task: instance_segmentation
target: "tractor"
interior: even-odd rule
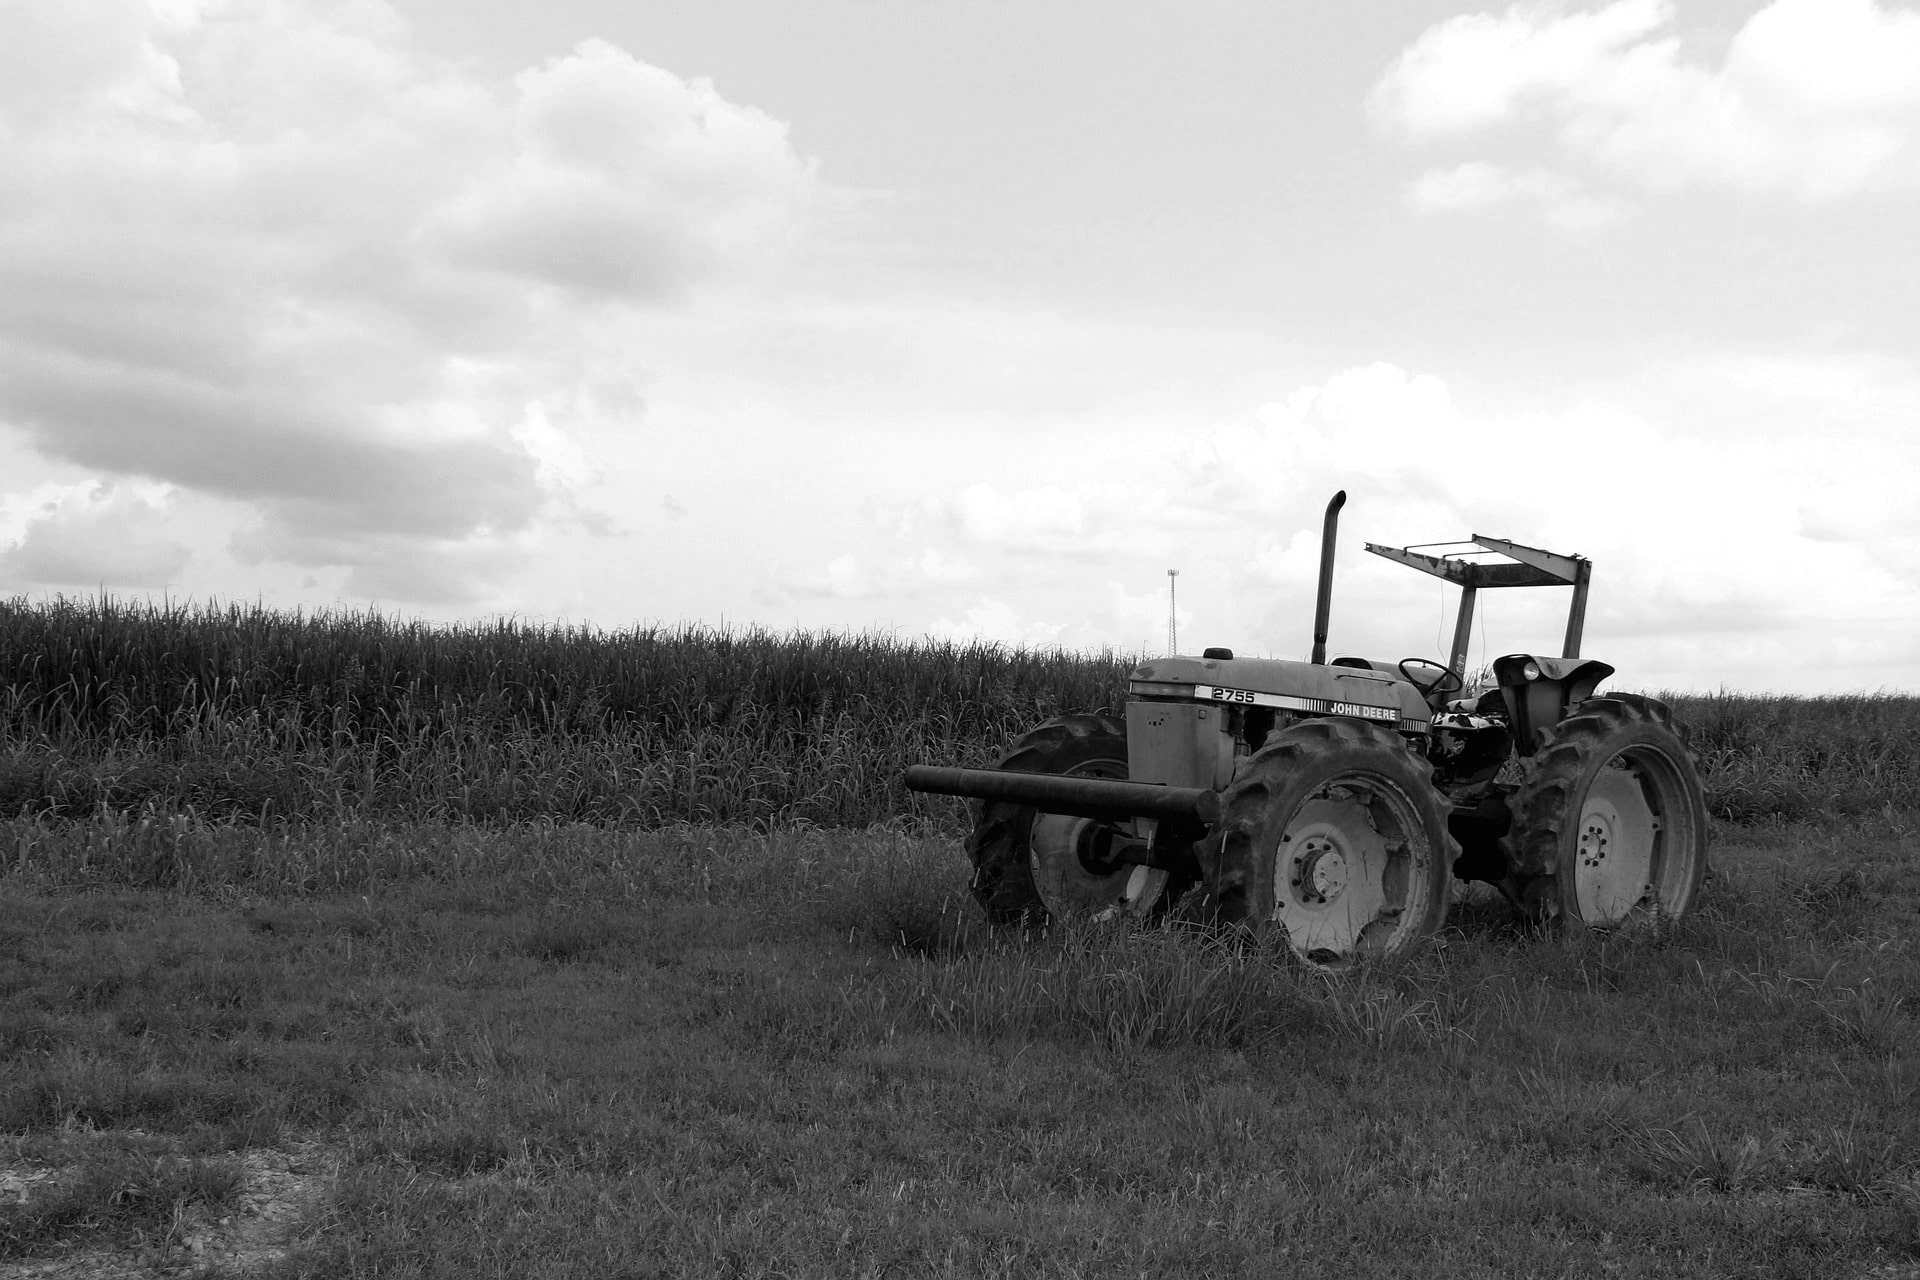
[[[1630,694],[1595,694],[1614,667],[1579,655],[1592,565],[1588,560],[1477,534],[1462,542],[1365,549],[1461,588],[1449,659],[1325,657],[1341,491],[1325,510],[1311,657],[1306,661],[1237,657],[1226,647],[1143,661],[1131,671],[1124,720],[1093,714],[1062,715],[1024,734],[991,770],[913,765],[904,778],[909,789],[980,800],[966,849],[973,867],[972,892],[994,923],[1157,916],[1172,910],[1281,941],[1305,963],[1332,970],[1408,956],[1446,921],[1453,879],[1493,884],[1525,919],[1570,930],[1626,930],[1677,919],[1691,907],[1706,877],[1708,825],[1701,782],[1684,732],[1661,701]],[[1478,591],[1536,586],[1572,586],[1572,601],[1560,656],[1512,653],[1492,662],[1492,688],[1462,696]]]

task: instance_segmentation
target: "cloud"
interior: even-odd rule
[[[1438,213],[1483,209],[1519,201],[1534,201],[1545,207],[1549,222],[1569,231],[1601,226],[1617,218],[1621,211],[1618,203],[1591,196],[1577,179],[1542,169],[1513,170],[1481,161],[1470,161],[1448,169],[1429,170],[1412,185],[1409,195],[1414,206],[1423,212]]]
[[[979,575],[976,567],[964,556],[928,546],[916,557],[896,556],[875,567],[848,552],[828,561],[823,573],[799,576],[784,588],[768,585],[774,599],[782,595],[853,600],[881,597],[911,598],[923,595],[930,589],[971,581]]]
[[[952,515],[963,538],[970,542],[1031,547],[1069,547],[1084,536],[1088,526],[1088,498],[1084,493],[1066,486],[1050,485],[1007,493],[983,482],[967,487],[952,503]]]
[[[1430,28],[1402,53],[1373,92],[1369,106],[1376,119],[1421,142],[1507,124],[1521,106],[1573,92],[1573,88],[1601,80],[1620,59],[1672,20],[1667,0],[1620,0],[1597,11],[1564,15],[1544,5],[1515,5],[1502,14],[1462,14]]]
[[[985,641],[1012,646],[1039,649],[1061,647],[1067,643],[1068,624],[1045,621],[1026,616],[1003,598],[979,597],[966,607],[958,619],[941,617],[929,628],[934,635]]]
[[[921,578],[928,583],[955,583],[971,581],[980,575],[975,565],[965,556],[948,553],[936,548],[928,547],[923,552],[914,566]]]
[[[1089,478],[1011,490],[989,482],[977,482],[938,506],[954,534],[968,547],[1009,552],[1042,552],[1083,557],[1123,554],[1151,554],[1164,543],[1159,528],[1183,523],[1190,514],[1202,524],[1216,523],[1207,513],[1169,509],[1165,488],[1127,474],[1107,479]],[[1075,472],[1090,470],[1080,465]]]
[[[403,20],[386,0],[238,4],[80,0],[13,11],[0,59],[0,422],[21,429],[43,456],[249,504],[257,518],[235,546],[245,557],[345,568],[418,600],[472,597],[541,523],[592,518],[570,499],[595,474],[567,420],[637,404],[628,354],[604,359],[592,339],[608,308],[659,305],[783,251],[818,185],[779,122],[597,40],[499,83],[411,48]]]
[[[1781,193],[1809,202],[1832,201],[1870,188],[1920,183],[1915,137],[1920,136],[1920,13],[1863,0],[1773,0],[1735,32],[1717,64],[1696,51],[1674,26],[1678,10],[1669,0],[1620,0],[1596,9],[1566,13],[1560,6],[1516,5],[1502,12],[1463,15],[1433,26],[1403,52],[1372,92],[1368,107],[1379,125],[1413,142],[1431,144],[1504,130],[1546,128],[1561,159],[1610,180],[1644,188],[1716,187],[1746,193]]]
[[[873,595],[878,590],[855,556],[843,555],[828,563],[825,576],[818,588],[825,593],[840,598],[859,598]]]
[[[1308,507],[1340,487],[1352,487],[1356,500],[1347,521],[1363,520],[1366,540],[1398,545],[1481,532],[1593,557],[1600,581],[1633,586],[1596,597],[1595,614],[1618,635],[1769,629],[1787,625],[1792,615],[1779,584],[1801,580],[1802,604],[1831,595],[1830,608],[1848,611],[1820,567],[1832,554],[1802,535],[1800,505],[1823,484],[1853,486],[1851,461],[1753,431],[1750,448],[1730,452],[1711,440],[1662,429],[1623,407],[1587,401],[1515,415],[1463,411],[1441,380],[1378,363],[1342,373],[1260,411],[1263,431],[1217,433],[1208,463],[1194,473],[1194,489],[1235,510],[1255,510],[1261,502]],[[1317,529],[1307,525],[1291,536],[1248,529],[1254,551],[1240,578],[1306,592],[1316,571]],[[1386,597],[1424,592],[1417,578],[1368,559],[1363,582],[1379,583]],[[1276,495],[1266,476],[1288,477]]]
[[[185,544],[169,536],[167,516],[172,497],[164,487],[145,485],[109,485],[91,481],[71,486],[56,486],[35,496],[18,521],[19,533],[13,544],[0,553],[0,580],[37,586],[68,587],[163,588],[177,583],[191,556]]]
[[[1903,363],[1744,358],[1664,366],[1614,397],[1539,395],[1528,409],[1494,411],[1458,397],[1445,380],[1380,361],[1343,370],[1294,390],[1229,424],[1151,441],[1123,441],[1084,462],[1074,484],[986,494],[969,485],[945,500],[949,509],[992,514],[995,520],[947,524],[947,536],[970,549],[993,596],[932,592],[937,630],[1158,650],[1165,644],[1166,567],[1179,567],[1182,645],[1226,644],[1248,653],[1305,656],[1312,613],[1322,509],[1335,490],[1347,489],[1333,615],[1334,650],[1384,656],[1442,652],[1450,635],[1454,594],[1437,581],[1364,553],[1361,542],[1403,545],[1482,533],[1587,556],[1596,564],[1587,646],[1642,685],[1828,688],[1911,678],[1911,672],[1850,666],[1920,614],[1920,513],[1901,490],[1920,465],[1920,448],[1898,427],[1920,403],[1920,376]],[[1565,591],[1486,592],[1473,660],[1532,645],[1556,652],[1565,620]],[[1107,517],[1126,526],[1127,543],[1112,542]],[[1137,463],[1149,443],[1159,464],[1144,473]],[[1125,491],[1125,503],[1101,504],[1089,495]],[[1657,415],[1632,406],[1641,399],[1670,408]]]
[[[750,107],[728,103],[707,80],[685,80],[593,38],[571,53],[516,77],[515,150],[432,215],[426,231],[460,260],[580,292],[649,300],[678,297],[695,278],[718,271],[728,259],[789,238],[812,183],[812,169],[794,155],[785,125]]]

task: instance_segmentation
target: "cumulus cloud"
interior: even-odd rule
[[[186,545],[169,535],[168,512],[172,496],[165,487],[138,483],[113,485],[91,481],[69,486],[53,486],[18,502],[17,537],[0,555],[0,582],[60,588],[162,588],[176,584],[191,555]]]
[[[929,583],[956,583],[970,581],[978,577],[978,568],[964,555],[947,553],[937,548],[927,547],[913,566],[922,580]]]
[[[1424,212],[1449,212],[1481,209],[1518,202],[1532,202],[1544,207],[1548,221],[1569,231],[1604,225],[1621,215],[1618,203],[1592,196],[1578,180],[1542,169],[1515,170],[1482,161],[1471,161],[1446,169],[1430,170],[1415,182],[1408,194],[1414,206]]]
[[[930,589],[968,582],[979,576],[977,570],[967,556],[927,546],[918,556],[894,556],[878,564],[870,564],[850,552],[831,559],[820,573],[801,575],[784,589],[784,594],[852,600],[880,597],[909,598],[923,595]],[[777,598],[782,592],[776,588],[772,594]]]
[[[1013,488],[982,482],[974,483],[944,503],[944,515],[955,535],[967,546],[1012,552],[1030,551],[1092,557],[1117,553],[1149,554],[1163,541],[1157,529],[1180,520],[1180,513],[1169,510],[1165,488],[1128,477],[1095,476],[1025,488]]]
[[[1609,68],[1671,22],[1672,13],[1667,0],[1620,0],[1597,11],[1566,14],[1544,5],[1515,5],[1502,14],[1466,14],[1444,21],[1422,34],[1398,59],[1374,91],[1369,105],[1376,118],[1419,141],[1466,133],[1509,122],[1520,106],[1571,92],[1571,87],[1606,79]]]
[[[794,156],[784,125],[756,110],[727,102],[704,80],[686,81],[597,39],[518,77],[513,151],[429,217],[426,232],[460,260],[580,292],[650,299],[678,296],[694,278],[719,269],[731,256],[754,253],[791,236],[812,172]]]
[[[1769,629],[1785,625],[1792,614],[1779,584],[1799,580],[1804,602],[1828,589],[1818,585],[1833,553],[1804,536],[1799,511],[1813,485],[1851,485],[1851,460],[1779,438],[1762,447],[1730,452],[1709,439],[1664,430],[1617,405],[1576,403],[1526,414],[1485,415],[1462,410],[1442,381],[1382,363],[1346,371],[1260,411],[1261,429],[1218,433],[1193,488],[1235,509],[1255,510],[1276,500],[1270,484],[1250,484],[1248,477],[1286,476],[1281,492],[1301,507],[1353,483],[1367,540],[1396,544],[1482,532],[1592,557],[1602,584],[1624,584],[1596,599],[1595,618],[1618,635]],[[1256,534],[1244,578],[1303,591],[1316,571],[1317,530],[1309,525],[1289,535]],[[1418,578],[1385,578],[1370,560],[1365,572],[1389,593],[1417,591]],[[1882,588],[1911,597],[1920,586],[1876,575]]]
[[[543,519],[579,517],[561,498],[592,475],[562,416],[631,392],[631,370],[584,368],[579,353],[603,307],[661,304],[782,248],[816,184],[779,122],[597,40],[499,83],[411,49],[404,22],[385,0],[270,0],[244,5],[79,0],[14,7],[0,52],[0,421],[24,432],[42,454],[110,476],[142,476],[251,505],[258,517],[236,548],[252,558],[349,567],[415,599],[473,598],[494,560]]]
[[[860,598],[875,594],[877,589],[870,576],[856,557],[848,554],[836,558],[828,564],[824,578],[819,584],[819,590],[827,594],[841,598]]]
[[[953,516],[963,536],[970,541],[1020,546],[1070,546],[1085,533],[1088,521],[1086,495],[1067,486],[1049,485],[1007,493],[983,482],[966,488],[953,502]]]
[[[957,634],[1056,635],[1077,644],[1165,645],[1165,567],[1179,567],[1183,645],[1229,644],[1254,654],[1304,655],[1319,557],[1320,514],[1334,490],[1348,489],[1334,611],[1334,649],[1378,655],[1442,652],[1450,634],[1452,594],[1437,581],[1363,553],[1361,541],[1400,545],[1482,533],[1587,556],[1597,565],[1588,647],[1640,680],[1691,686],[1796,684],[1791,653],[1836,665],[1821,681],[1895,679],[1842,673],[1837,663],[1864,662],[1873,640],[1920,614],[1920,513],[1901,490],[1920,465],[1920,447],[1894,428],[1920,401],[1920,381],[1907,366],[1778,367],[1721,361],[1660,370],[1658,402],[1720,404],[1725,424],[1660,422],[1618,400],[1540,400],[1532,410],[1493,412],[1461,401],[1443,379],[1382,362],[1342,370],[1230,423],[1154,444],[1164,463],[1149,475],[1130,474],[1138,448],[1087,460],[1079,507],[1040,489],[988,497],[968,489],[948,500],[954,508],[997,513],[1000,542],[973,541],[983,577],[1002,585],[995,603],[948,609],[937,626]],[[1566,603],[1564,591],[1487,592],[1475,648],[1558,647]],[[1129,498],[1116,517],[1130,524],[1128,545],[1108,543],[1087,495],[1124,484]],[[1832,420],[1839,404],[1881,426],[1832,425],[1837,436],[1807,434],[1805,422]],[[1079,521],[1016,521],[1014,513],[1081,514]],[[1885,463],[1863,474],[1862,455]]]
[[[1066,634],[1069,629],[1067,623],[1038,619],[1024,615],[1013,605],[1000,597],[980,597],[966,607],[959,617],[941,617],[932,624],[931,631],[938,635],[1037,649],[1063,646],[1068,642]]]
[[[1403,52],[1372,92],[1369,108],[1380,125],[1414,142],[1437,143],[1511,128],[1546,128],[1561,162],[1612,180],[1648,188],[1717,187],[1749,193],[1782,193],[1810,202],[1834,200],[1872,187],[1920,183],[1920,12],[1859,0],[1774,0],[1738,28],[1718,60],[1703,56],[1677,27],[1678,8],[1669,0],[1618,0],[1597,9],[1569,12],[1559,5],[1518,4],[1502,12],[1461,15],[1430,28]],[[1448,183],[1431,175],[1422,180],[1430,198]],[[1455,172],[1454,184],[1472,184],[1477,171]],[[1572,179],[1535,175],[1533,185]]]

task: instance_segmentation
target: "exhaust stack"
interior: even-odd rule
[[[1314,664],[1325,665],[1336,536],[1339,512],[1346,500],[1346,492],[1342,490],[1337,492],[1327,505],[1323,526],[1314,629],[1313,645],[1310,660]]]

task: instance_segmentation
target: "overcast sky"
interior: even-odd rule
[[[1485,533],[1590,557],[1596,564],[1586,646],[1635,687],[1800,691],[1920,689],[1920,10],[1892,0],[1497,5],[1187,0],[0,0],[0,593],[111,593],[383,609],[408,616],[798,626],[1152,651],[1165,647],[1167,568],[1180,568],[1182,647],[1305,656],[1321,507],[1346,488],[1332,647],[1376,656],[1443,655],[1452,592],[1360,549]],[[1565,591],[1488,592],[1473,659],[1558,647]]]

